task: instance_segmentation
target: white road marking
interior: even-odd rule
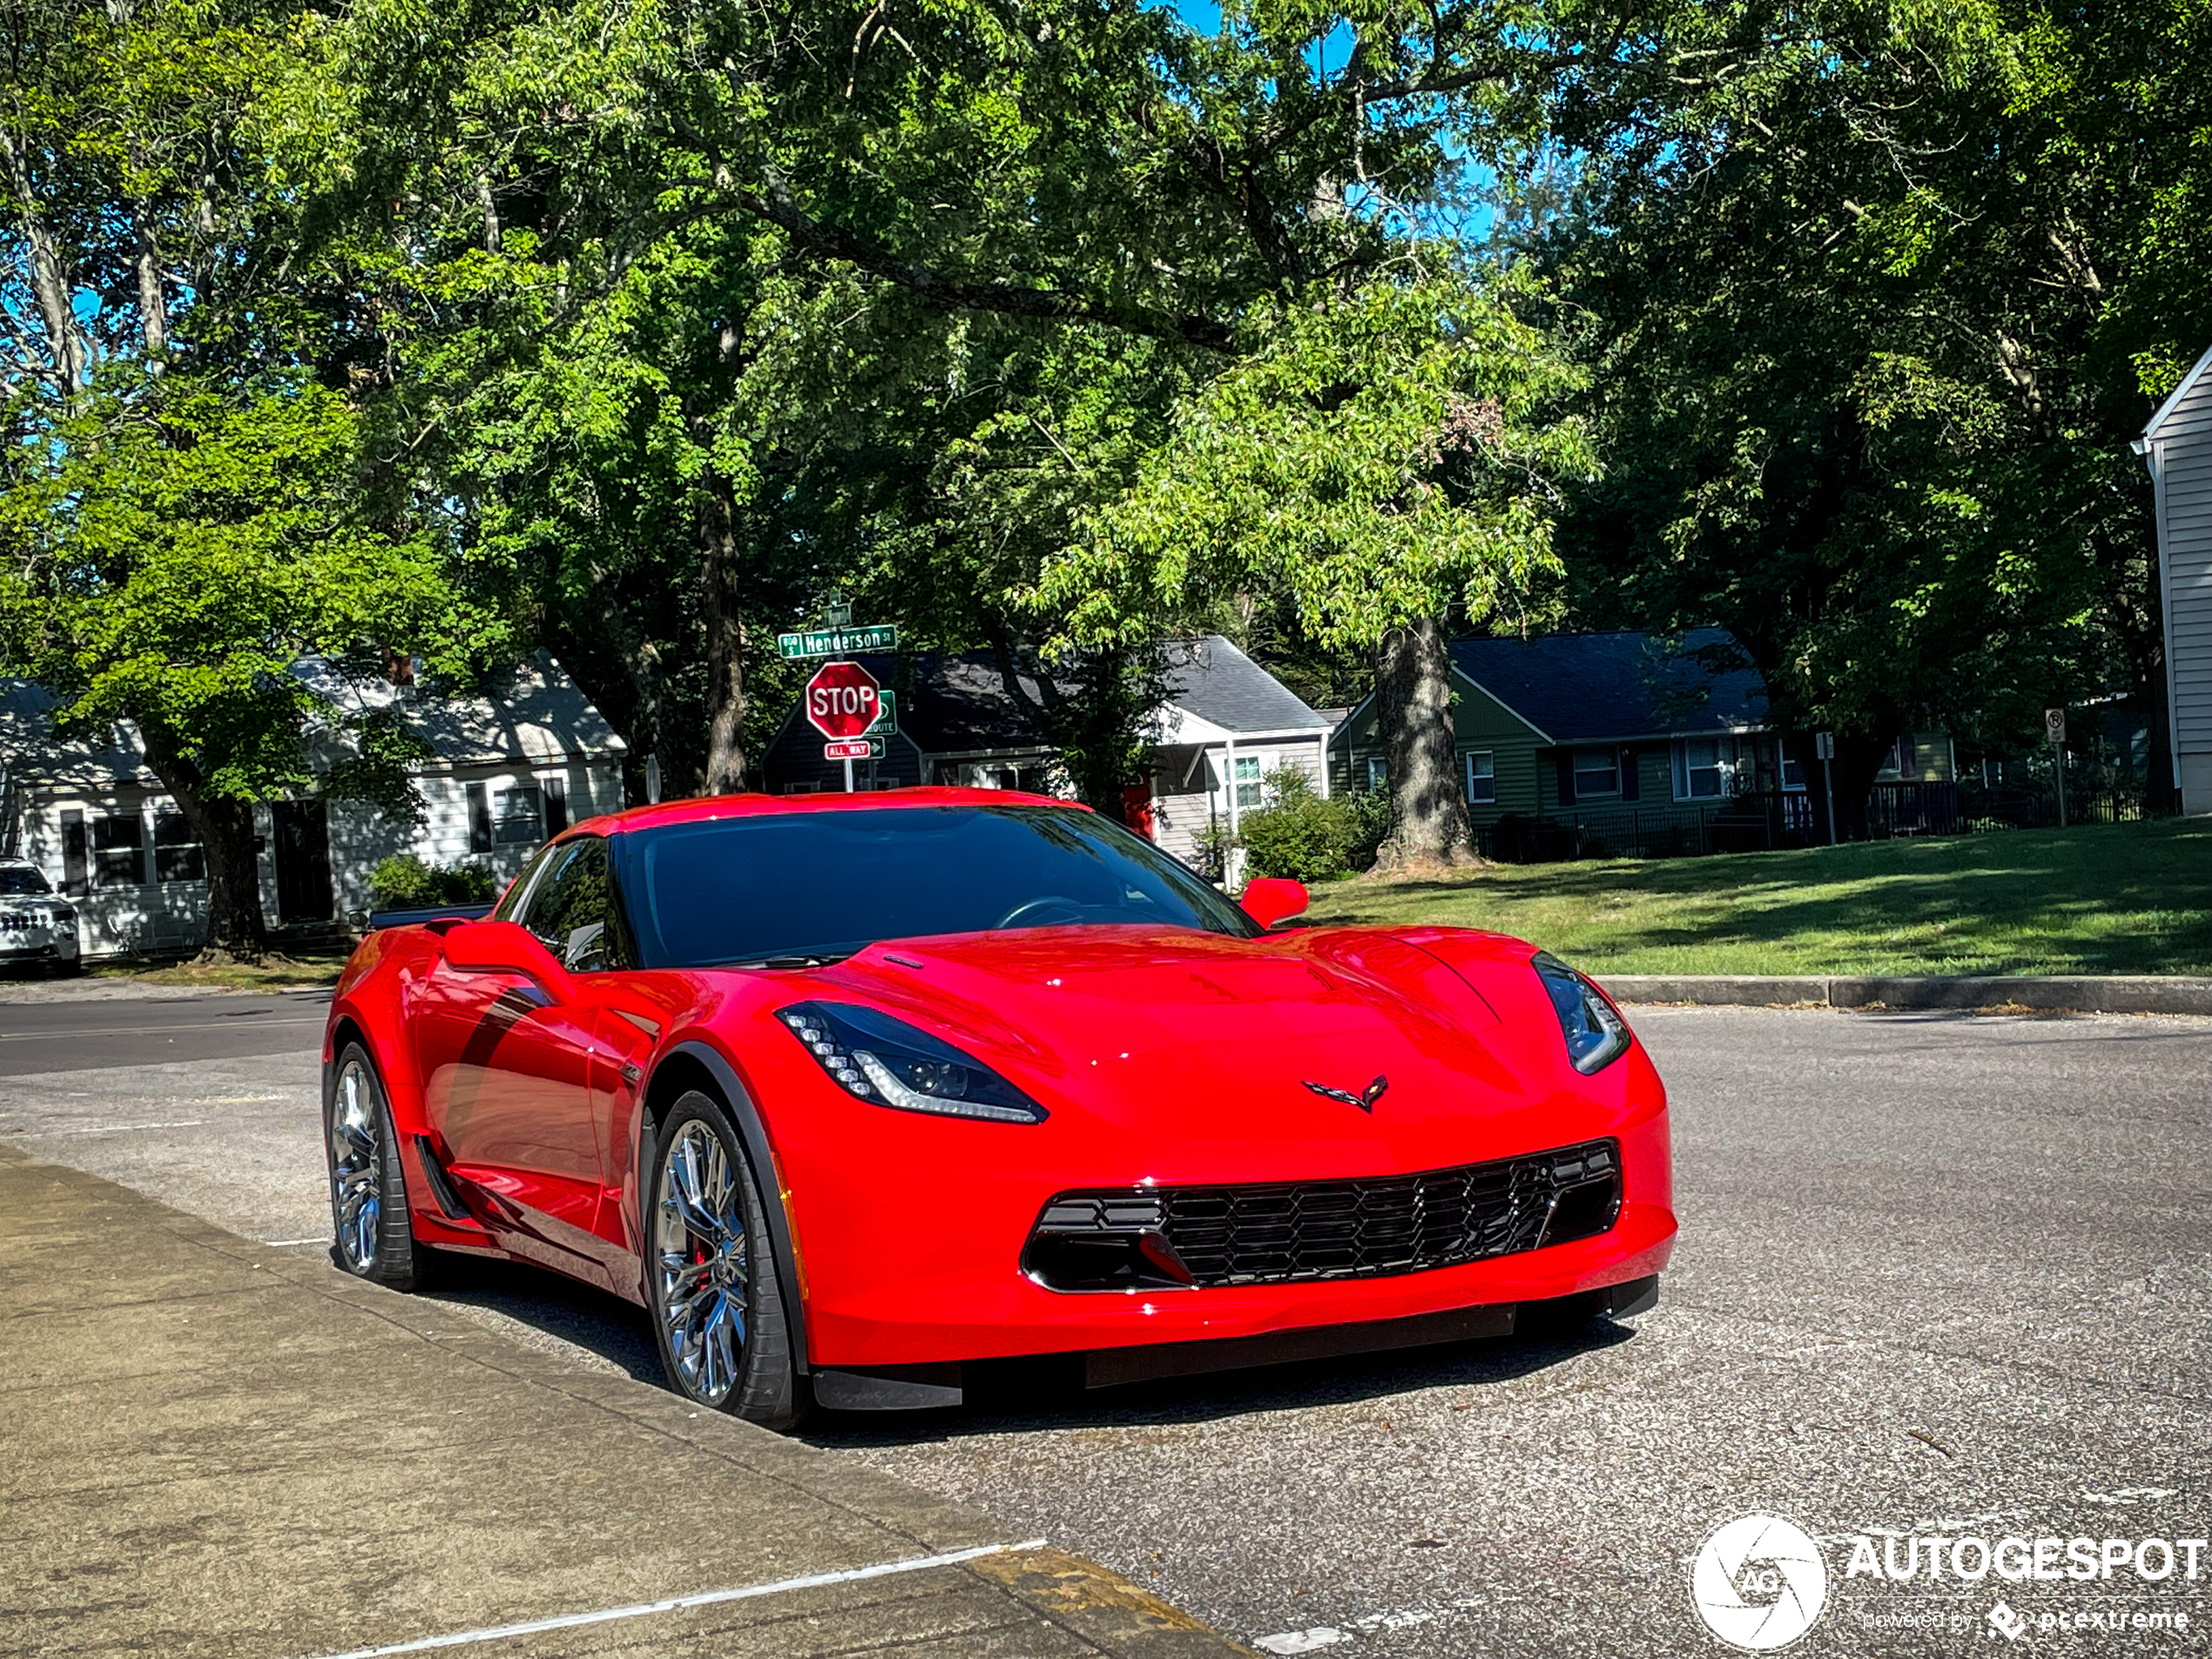
[[[266,1247],[284,1247],[301,1245],[327,1244],[331,1242],[328,1238],[321,1237],[315,1238],[272,1241],[262,1241]]]
[[[1478,1598],[1463,1598],[1453,1601],[1447,1608],[1408,1608],[1366,1615],[1347,1622],[1343,1627],[1322,1626],[1256,1638],[1251,1645],[1266,1653],[1288,1656],[1315,1652],[1382,1631],[1409,1629],[1434,1621],[1452,1611],[1466,1611],[1483,1605]]]
[[[954,1565],[998,1554],[1041,1548],[1048,1541],[1040,1538],[1020,1543],[982,1546],[931,1556],[667,1599],[662,1601],[423,1638],[410,1642],[324,1656],[322,1659],[370,1659],[482,1642],[589,1625]]]
[[[204,1119],[173,1122],[66,1129],[43,1129],[34,1125],[10,1125],[0,1128],[0,1132],[42,1137],[114,1134],[206,1126]]]

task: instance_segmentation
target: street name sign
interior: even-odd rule
[[[898,650],[898,630],[894,624],[856,626],[779,634],[778,646],[780,658],[788,660],[801,660],[862,652],[890,651]]]

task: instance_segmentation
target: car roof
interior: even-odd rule
[[[671,825],[757,816],[920,807],[1028,806],[1089,812],[1082,803],[1009,790],[932,786],[860,792],[777,795],[743,793],[670,800],[579,821],[569,833],[610,835]]]

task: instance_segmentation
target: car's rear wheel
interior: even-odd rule
[[[662,1364],[672,1388],[699,1404],[779,1430],[793,1426],[806,1415],[810,1396],[796,1369],[793,1345],[762,1209],[761,1188],[725,1113],[708,1095],[695,1091],[682,1096],[669,1109],[656,1138],[647,1270],[648,1298]]]
[[[371,1062],[361,1044],[348,1043],[332,1070],[325,1107],[326,1142],[334,1225],[334,1256],[345,1271],[402,1291],[420,1288],[426,1277],[428,1254],[413,1238],[405,1177],[388,1100]]]

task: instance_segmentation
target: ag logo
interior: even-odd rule
[[[1790,1521],[1755,1514],[1726,1524],[1709,1539],[1696,1558],[1691,1575],[1692,1600],[1707,1627],[1725,1642],[1747,1650],[1762,1651],[1784,1648],[1804,1634],[1817,1619],[1827,1596],[1827,1571],[1817,1543]]]

